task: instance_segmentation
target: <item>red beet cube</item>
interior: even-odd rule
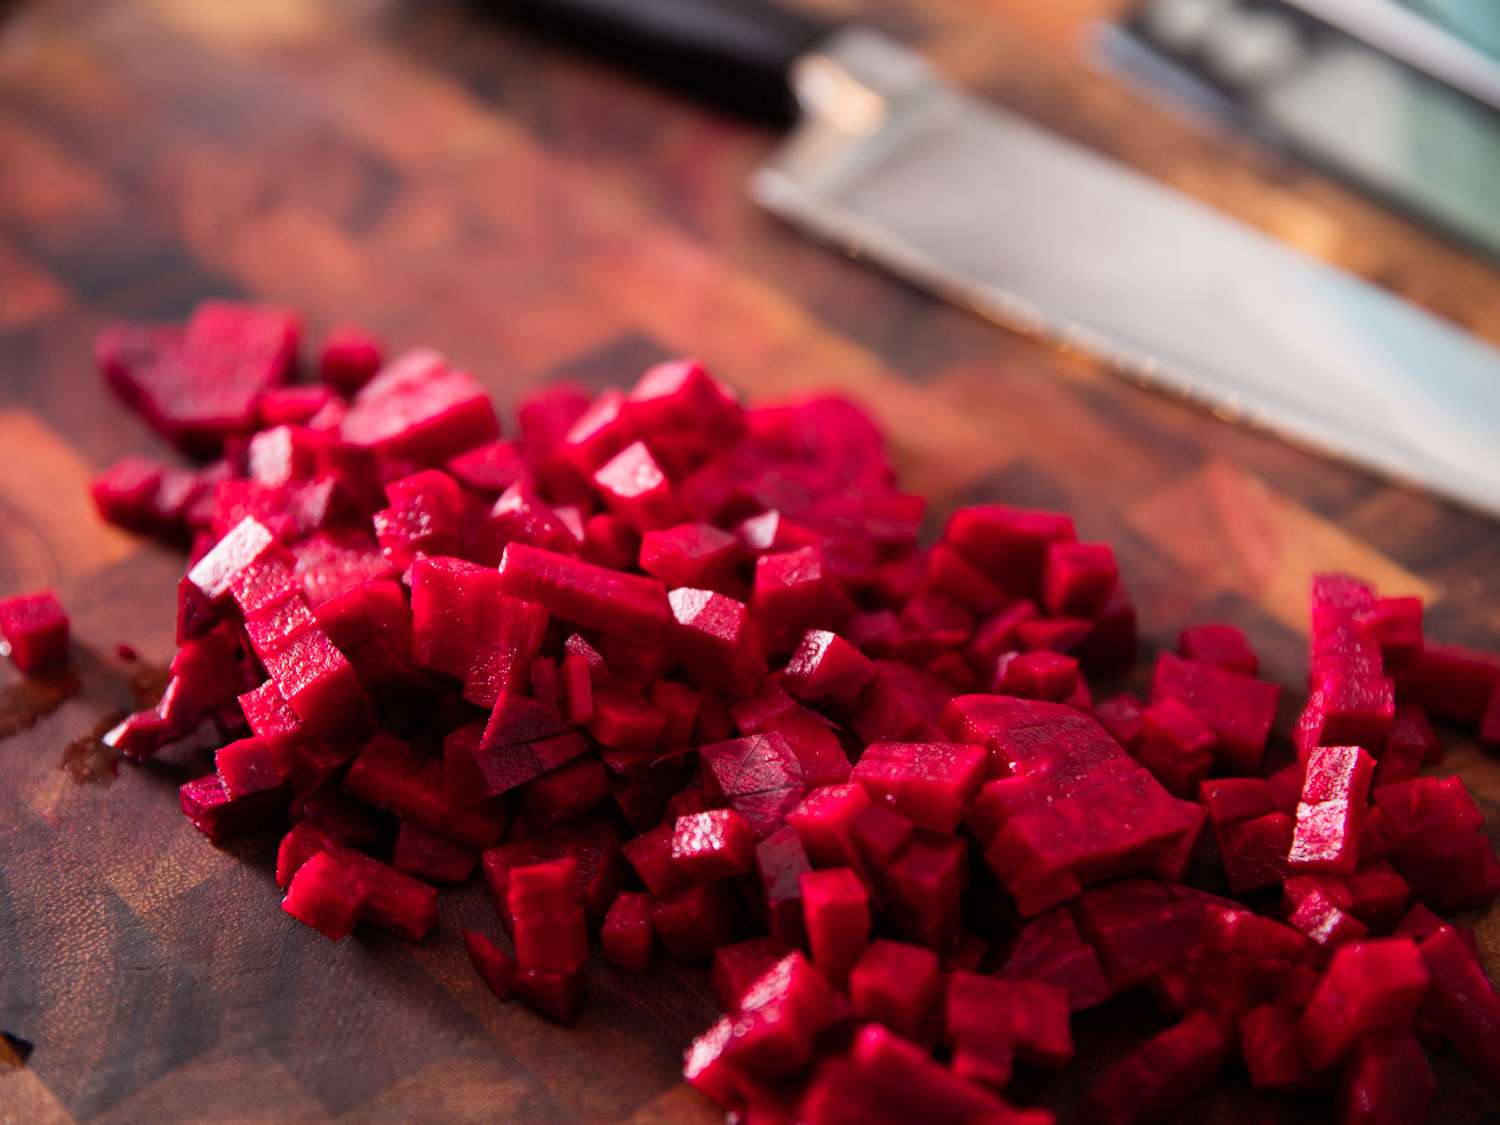
[[[1207,663],[1252,677],[1259,672],[1259,659],[1241,630],[1226,624],[1206,624],[1185,628],[1179,636],[1178,654],[1187,659]]]
[[[1479,963],[1452,927],[1442,926],[1421,941],[1420,950],[1430,975],[1431,985],[1422,1014],[1434,1023],[1479,1079],[1495,1092],[1500,1092],[1500,997]]]
[[[708,524],[680,524],[662,530],[646,530],[642,537],[639,558],[640,569],[661,580],[668,588],[687,587],[733,593],[739,584],[736,570],[743,553],[739,541],[727,532]]]
[[[766,675],[766,665],[747,607],[739,601],[708,590],[680,588],[670,591],[668,599],[674,619],[668,630],[668,641],[674,655],[694,683],[701,687],[718,690],[733,698],[743,698],[753,694]]]
[[[392,865],[397,869],[431,882],[448,883],[461,883],[466,881],[473,872],[477,859],[476,853],[413,823],[403,822],[398,830],[392,853]]]
[[[780,828],[786,816],[801,800],[804,788],[800,762],[782,735],[774,732],[699,747],[705,792],[716,800],[722,798],[744,818],[759,839]]]
[[[348,935],[359,920],[369,896],[369,889],[365,881],[356,876],[328,850],[314,855],[300,866],[293,877],[282,905],[283,910],[336,942]]]
[[[783,683],[789,693],[804,702],[826,702],[834,707],[846,708],[854,705],[875,674],[876,668],[862,652],[837,634],[823,630],[808,630],[789,659],[783,672]]]
[[[1396,689],[1401,700],[1421,707],[1436,717],[1466,724],[1476,724],[1482,721],[1500,678],[1500,658],[1493,654],[1455,646],[1428,645],[1399,668],[1396,675]]]
[[[633,892],[620,892],[605,917],[600,937],[603,955],[606,961],[619,968],[635,972],[645,971],[650,962],[654,937],[651,920],[649,895]]]
[[[782,948],[770,937],[760,937],[719,947],[714,953],[710,980],[711,990],[721,1009],[726,1012],[737,1011],[745,994],[783,954]]]
[[[677,961],[696,962],[709,960],[717,948],[733,940],[738,923],[738,903],[728,883],[692,885],[665,896],[653,896],[651,908],[652,926],[668,955]]]
[[[895,941],[877,940],[870,944],[849,975],[849,994],[855,1015],[862,1019],[877,1021],[912,1039],[924,1040],[939,997],[941,977],[938,957],[928,949]]]
[[[927,556],[925,568],[920,568],[920,555],[911,556],[918,564],[917,583],[923,581],[976,613],[985,614],[992,613],[1007,601],[1007,595],[979,569],[946,543],[938,543]]]
[[[1258,1089],[1297,1091],[1310,1088],[1315,1081],[1303,1060],[1298,1043],[1296,1014],[1277,1004],[1265,1003],[1247,1010],[1240,1018],[1238,1024],[1240,1047],[1253,1086]]]
[[[823,870],[803,872],[799,877],[804,916],[804,926],[814,965],[831,981],[841,984],[869,944],[871,924],[869,893],[850,867],[836,867]]]
[[[1420,651],[1424,646],[1422,617],[1423,609],[1421,599],[1416,597],[1387,597],[1376,600],[1373,606],[1357,613],[1354,619],[1378,644],[1386,661],[1399,665]]]
[[[357,741],[374,726],[370,702],[360,686],[352,666],[322,630],[314,626],[296,636],[280,649],[263,657],[267,672],[290,707],[299,717],[308,731],[316,736],[341,738],[346,741]]]
[[[885,743],[870,744],[850,775],[876,800],[890,804],[918,826],[950,834],[961,820],[980,785],[988,759],[982,746],[953,743]]]
[[[1118,580],[1118,569],[1112,549],[1104,544],[1065,542],[1052,542],[1046,551],[1043,575],[1043,604],[1051,615],[1069,615],[1090,618],[1102,611]]]
[[[874,1104],[885,1107],[886,1120],[915,1120],[951,1122],[1005,1119],[1009,1110],[997,1097],[953,1074],[930,1058],[924,1050],[879,1025],[868,1025],[857,1034],[851,1054],[867,1092],[874,1095]],[[873,1119],[866,1114],[853,1119]]]
[[[998,973],[1003,979],[1030,980],[1056,985],[1068,994],[1070,1006],[1075,1010],[1095,1006],[1113,994],[1094,948],[1083,940],[1071,915],[1064,909],[1055,909],[1027,923]]]
[[[673,823],[665,822],[624,845],[623,854],[652,895],[659,899],[684,887],[688,881],[687,875],[674,859],[675,827]]]
[[[812,863],[818,867],[834,867],[856,863],[858,855],[851,828],[856,817],[871,804],[865,787],[850,783],[812,789],[797,806],[786,814],[786,822],[795,829]]]
[[[1125,692],[1100,702],[1092,709],[1094,717],[1127,752],[1133,752],[1138,745],[1144,732],[1144,718],[1145,706],[1135,694]]]
[[[524,968],[518,970],[512,985],[513,993],[534,1010],[564,1027],[572,1027],[580,1016],[587,996],[587,976],[583,970],[566,973]]]
[[[943,541],[952,547],[1003,589],[1014,596],[1034,598],[1040,594],[1048,549],[1054,542],[1070,542],[1077,539],[1072,520],[1064,515],[992,505],[954,511],[944,530]]]
[[[785,825],[755,844],[754,864],[763,895],[758,905],[763,905],[770,935],[785,947],[800,945],[804,937],[800,877],[811,868],[807,856],[794,829]]]
[[[575,759],[527,783],[522,794],[523,813],[527,824],[534,830],[543,831],[581,818],[594,811],[609,800],[612,794],[611,778],[605,766],[597,759],[590,757]]]
[[[1275,809],[1271,788],[1266,781],[1258,778],[1226,778],[1203,781],[1199,788],[1199,800],[1207,808],[1209,817],[1215,828],[1248,820],[1268,814]]]
[[[677,817],[671,840],[671,860],[684,875],[693,882],[709,882],[749,871],[754,859],[755,843],[751,830],[742,817],[731,809],[715,809]]]
[[[1180,797],[1192,796],[1211,768],[1217,740],[1212,730],[1195,712],[1172,698],[1148,707],[1142,717],[1142,736],[1134,755],[1172,795]]]
[[[1435,1090],[1435,1080],[1421,1045],[1409,1030],[1399,1029],[1368,1035],[1356,1045],[1343,1075],[1341,1120],[1351,1125],[1399,1125],[1427,1120],[1429,1107]]]
[[[509,998],[519,968],[514,958],[496,945],[489,938],[475,931],[465,930],[462,935],[469,958],[477,973],[493,993],[502,1001]]]
[[[664,528],[673,524],[680,518],[680,508],[669,480],[645,443],[636,440],[616,454],[593,473],[593,482],[607,505],[617,516],[639,531]]]
[[[588,629],[630,637],[635,644],[662,636],[671,618],[665,588],[657,580],[622,573],[528,545],[513,542],[506,547],[499,569],[500,590],[508,595],[537,602],[558,617]]]
[[[1434,909],[1449,911],[1488,905],[1500,892],[1500,865],[1483,827],[1483,817],[1460,778],[1424,778],[1383,786],[1375,791],[1375,815],[1380,814],[1391,845],[1390,860],[1410,885],[1415,896]]]
[[[269,529],[251,517],[246,517],[193,566],[179,583],[178,600],[178,643],[212,626],[221,614],[237,582],[247,573],[254,574],[258,570],[285,558],[284,552]],[[267,602],[280,599],[290,592],[290,585],[278,584],[273,596],[251,602],[247,608],[252,612]]]
[[[1057,702],[1064,701],[1077,690],[1080,680],[1078,661],[1072,657],[1049,651],[1033,651],[1002,656],[997,664],[995,689],[1000,692],[1025,698]]]
[[[490,398],[470,374],[448,367],[442,357],[431,351],[413,351],[389,364],[357,392],[339,428],[343,441],[387,457],[403,459],[421,465],[439,464],[458,452],[498,438],[499,427]]]
[[[951,1043],[991,1036],[1006,1041],[1024,1063],[1055,1069],[1065,1066],[1074,1055],[1068,994],[1064,989],[1040,982],[1008,981],[969,972],[956,972],[949,978],[945,1018],[946,1033]]]
[[[1368,934],[1368,927],[1353,915],[1345,912],[1322,888],[1314,887],[1297,895],[1294,906],[1287,916],[1288,923],[1318,945],[1329,948],[1359,940]]]
[[[0,640],[4,641],[11,659],[25,675],[35,675],[66,658],[69,642],[69,619],[54,594],[50,590],[0,599]]]
[[[1374,760],[1359,747],[1318,747],[1308,759],[1288,862],[1291,869],[1352,873],[1358,863],[1359,841],[1370,783],[1375,767]]]
[[[1314,1070],[1323,1069],[1344,1058],[1362,1035],[1408,1024],[1426,995],[1430,976],[1417,945],[1408,936],[1353,943],[1336,951],[1324,978],[1300,1019],[1299,1036],[1307,1061]]]
[[[346,324],[333,327],[324,339],[318,353],[318,368],[320,377],[341,394],[349,395],[358,391],[375,376],[382,363],[383,347],[378,339],[358,326]]]
[[[1150,700],[1154,704],[1170,699],[1183,704],[1201,717],[1219,739],[1218,754],[1225,764],[1236,772],[1255,773],[1258,769],[1275,716],[1280,690],[1278,685],[1250,678],[1213,665],[1185,659],[1163,652],[1157,661]]]
[[[1195,1012],[1178,1024],[1159,1033],[1111,1067],[1090,1094],[1085,1105],[1084,1115],[1112,1122],[1134,1122],[1162,1118],[1209,1084],[1224,1063],[1230,1044],[1226,1032],[1206,1012]]]
[[[1220,854],[1231,892],[1241,894],[1281,882],[1287,876],[1287,855],[1290,848],[1295,825],[1293,818],[1281,812],[1275,812],[1236,823],[1219,826],[1216,831]]]
[[[798,550],[766,554],[757,559],[751,601],[751,610],[761,629],[767,650],[780,653],[790,651],[809,626],[822,627],[831,623],[829,579],[826,559],[821,548],[810,546]]]

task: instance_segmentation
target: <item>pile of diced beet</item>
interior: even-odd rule
[[[276,309],[213,302],[182,327],[119,327],[100,338],[97,357],[110,384],[165,438],[208,462],[186,469],[132,457],[102,474],[93,495],[106,520],[189,545],[170,682],[156,708],[127,718],[107,740],[133,759],[206,730],[220,739],[215,771],[181,787],[182,810],[212,841],[276,826],[284,911],[336,940],[365,923],[420,941],[434,925],[438,892],[481,873],[500,925],[462,936],[488,987],[567,1024],[584,1008],[592,949],[621,970],[644,971],[655,956],[707,964],[723,1017],[686,1050],[686,1078],[715,1101],[758,1122],[1051,1122],[1051,1112],[1005,1101],[1013,1075],[1073,1062],[1072,1013],[1140,992],[1139,1041],[1086,1095],[1086,1120],[1126,1123],[1156,1118],[1236,1069],[1256,1088],[1336,1100],[1348,1122],[1420,1122],[1434,1089],[1427,1051],[1453,1051],[1500,1093],[1500,1006],[1468,929],[1442,916],[1488,905],[1500,891],[1500,865],[1464,783],[1422,772],[1442,758],[1429,715],[1500,738],[1500,661],[1423,640],[1421,604],[1334,574],[1313,583],[1310,692],[1290,742],[1271,736],[1279,695],[1243,634],[1226,625],[1191,626],[1156,662],[1148,697],[1093,698],[1088,679],[1125,673],[1137,653],[1134,610],[1109,546],[1079,541],[1068,516],[992,505],[953,512],[934,546],[919,543],[923,499],[899,491],[875,426],[852,404],[828,397],[746,409],[695,361],[670,362],[597,399],[558,385],[528,397],[508,438],[480,384],[429,350],[384,360],[378,343],[353,328],[331,335],[318,358],[322,383],[293,383],[299,323]]]

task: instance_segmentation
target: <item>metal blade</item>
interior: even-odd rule
[[[1418,483],[1489,514],[1500,515],[1500,352],[1386,292],[1305,256],[1168,188],[945,85],[908,50],[874,33],[858,29],[841,32],[799,63],[795,80],[806,111],[799,128],[752,181],[752,195],[769,209],[824,238],[993,319],[1094,354],[1130,376],[1396,479]]]

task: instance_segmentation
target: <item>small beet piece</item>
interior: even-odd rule
[[[664,633],[671,618],[665,589],[658,580],[625,574],[525,544],[507,544],[499,569],[499,587],[502,593],[539,603],[556,616],[585,628],[631,637],[636,642],[655,640]]]
[[[870,944],[849,974],[849,993],[855,1015],[863,1019],[878,1021],[909,1038],[922,1040],[938,1003],[941,979],[939,960],[933,952],[919,946],[885,940],[876,940]]]
[[[1174,699],[1166,699],[1147,708],[1142,716],[1141,736],[1133,756],[1152,773],[1168,792],[1178,797],[1188,797],[1195,793],[1212,766],[1217,740],[1214,733],[1196,713]]]
[[[858,854],[853,835],[853,821],[871,802],[864,786],[851,783],[820,787],[810,790],[802,801],[786,814],[786,822],[796,830],[811,862],[818,867],[834,867],[856,863]]]
[[[1278,1004],[1266,1003],[1247,1010],[1240,1018],[1238,1024],[1240,1048],[1253,1086],[1258,1089],[1285,1090],[1293,1091],[1311,1089],[1315,1080],[1303,1060],[1297,1038],[1297,1015]]]
[[[1236,895],[1280,883],[1287,875],[1287,858],[1296,822],[1285,813],[1274,812],[1262,816],[1218,827],[1216,833],[1220,852],[1230,889]]]
[[[370,892],[365,881],[352,872],[329,851],[323,851],[311,857],[299,867],[292,879],[282,905],[283,910],[337,942],[350,933],[362,914]]]
[[[851,868],[837,867],[815,871],[805,871],[799,877],[804,914],[804,926],[814,965],[832,982],[843,983],[870,941],[871,916],[868,891]]]
[[[644,971],[650,964],[654,937],[650,911],[650,896],[641,893],[625,891],[618,895],[606,915],[601,932],[601,948],[606,961],[618,968],[634,972]]]
[[[382,365],[383,348],[379,340],[359,326],[344,324],[331,329],[321,344],[318,355],[318,372],[323,381],[343,395],[354,394],[373,378]]]
[[[1429,644],[1398,669],[1395,677],[1397,694],[1401,701],[1418,705],[1436,717],[1470,725],[1481,723],[1500,680],[1500,656],[1458,646]]]
[[[1211,664],[1252,677],[1256,676],[1259,670],[1259,659],[1241,630],[1226,624],[1205,624],[1184,629],[1179,636],[1178,654],[1187,659]]]
[[[462,934],[468,956],[477,973],[496,997],[504,1001],[510,996],[518,970],[515,959],[495,944],[491,939],[476,931],[466,930]]]
[[[978,789],[988,760],[984,747],[957,743],[904,743],[886,742],[869,744],[850,777],[864,787],[873,799],[889,804],[920,827],[943,833],[953,833]]]
[[[710,979],[711,990],[721,1009],[726,1012],[738,1011],[742,999],[756,981],[783,956],[783,949],[770,937],[760,937],[719,947],[714,953]]]
[[[700,687],[717,690],[735,699],[752,695],[766,675],[766,664],[746,606],[741,602],[710,590],[680,588],[670,591],[668,599],[674,619],[668,630],[668,645],[691,680]]]
[[[24,675],[35,675],[66,659],[69,643],[69,619],[52,591],[43,591],[0,599],[0,639],[7,647],[10,658]]]
[[[671,849],[671,860],[690,881],[708,882],[747,872],[753,864],[755,843],[751,830],[742,817],[731,809],[714,809],[678,817],[673,830]]]
[[[1421,777],[1404,783],[1385,785],[1375,790],[1373,819],[1379,814],[1391,845],[1390,861],[1410,885],[1415,896],[1432,908],[1445,911],[1487,906],[1500,892],[1500,866],[1493,847],[1483,829],[1484,818],[1462,781],[1457,777],[1443,778]]]
[[[1009,594],[1019,597],[1035,598],[1040,594],[1048,549],[1054,542],[1074,542],[1076,535],[1072,520],[1065,515],[992,505],[962,509],[950,516],[942,539]]]
[[[472,873],[478,858],[475,852],[464,848],[445,838],[415,824],[403,822],[398,830],[392,853],[392,865],[397,869],[433,882],[446,883],[461,883],[466,881]]]
[[[387,457],[400,458],[421,465],[438,464],[460,451],[498,438],[499,426],[489,397],[469,373],[450,368],[442,357],[431,351],[412,351],[386,366],[356,393],[339,427],[343,441]]]
[[[1205,1012],[1195,1012],[1178,1024],[1158,1034],[1109,1069],[1087,1099],[1084,1109],[1085,1120],[1125,1124],[1163,1117],[1205,1087],[1220,1070],[1229,1050],[1229,1040],[1224,1030]]]
[[[1320,1070],[1344,1058],[1363,1035],[1407,1024],[1415,1014],[1428,990],[1429,974],[1416,943],[1406,936],[1348,944],[1336,951],[1325,976],[1300,1020],[1299,1035],[1308,1064]]]
[[[792,551],[764,554],[757,559],[750,607],[761,628],[767,650],[774,652],[789,652],[809,626],[822,627],[832,623],[827,560],[820,548],[810,546]]]
[[[1421,955],[1430,975],[1431,985],[1422,1013],[1436,1025],[1446,1039],[1467,1063],[1473,1074],[1493,1092],[1500,1093],[1500,997],[1479,963],[1452,927],[1442,926],[1420,941]]]
[[[516,974],[512,987],[512,992],[534,1010],[564,1027],[572,1027],[581,1015],[587,996],[587,978],[585,972],[559,973],[545,970],[520,968]]]
[[[577,860],[570,855],[559,859],[512,868],[507,886],[506,904],[515,943],[517,961],[522,969],[565,975],[577,974],[584,966],[588,955],[586,920],[578,892]]]
[[[1377,599],[1374,605],[1357,613],[1354,619],[1379,645],[1386,662],[1397,667],[1424,648],[1423,625],[1423,607],[1420,597],[1387,597]]]
[[[1341,1120],[1348,1125],[1405,1125],[1426,1120],[1435,1089],[1435,1080],[1421,1045],[1409,1030],[1401,1029],[1371,1034],[1356,1045],[1343,1076]]]
[[[1092,618],[1102,611],[1118,581],[1119,575],[1113,551],[1106,545],[1062,541],[1050,543],[1044,560],[1042,602],[1048,613],[1056,616],[1069,615]]]
[[[709,961],[717,948],[733,940],[738,927],[739,913],[737,901],[727,882],[691,886],[664,896],[652,896],[651,911],[653,929],[669,956],[677,961],[690,962]]]
[[[1219,739],[1218,757],[1229,767],[1239,773],[1257,773],[1275,715],[1280,690],[1278,685],[1250,678],[1207,663],[1185,660],[1171,653],[1161,653],[1153,677],[1151,703],[1172,699],[1183,704],[1199,715]]]
[[[1063,702],[1076,691],[1081,681],[1077,659],[1055,652],[1045,650],[1003,655],[997,665],[995,689],[1005,694],[1053,702]]]
[[[1308,759],[1288,862],[1292,870],[1312,870],[1348,874],[1357,867],[1359,843],[1370,783],[1375,767],[1374,760],[1359,747],[1317,747]]]
[[[637,441],[627,446],[596,470],[591,478],[609,509],[639,532],[670,526],[680,518],[680,508],[669,480],[645,443]]]
[[[773,732],[699,747],[698,751],[703,770],[704,789],[716,800],[722,798],[746,820],[757,838],[763,838],[781,826],[786,816],[799,802],[805,789],[801,765],[784,736]]]
[[[803,702],[826,702],[834,706],[847,708],[855,704],[876,672],[875,666],[859,649],[837,634],[824,630],[808,630],[789,659],[783,673],[783,681],[788,692]]]

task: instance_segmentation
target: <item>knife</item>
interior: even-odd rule
[[[794,11],[753,0],[502,0],[490,6],[725,109],[793,130],[749,184],[755,201],[811,234],[1006,326],[1088,353],[1123,375],[1398,481],[1424,486],[1468,507],[1500,517],[1500,352],[1379,288],[1320,263],[1204,205],[947,84],[913,52],[869,28],[825,25]]]

